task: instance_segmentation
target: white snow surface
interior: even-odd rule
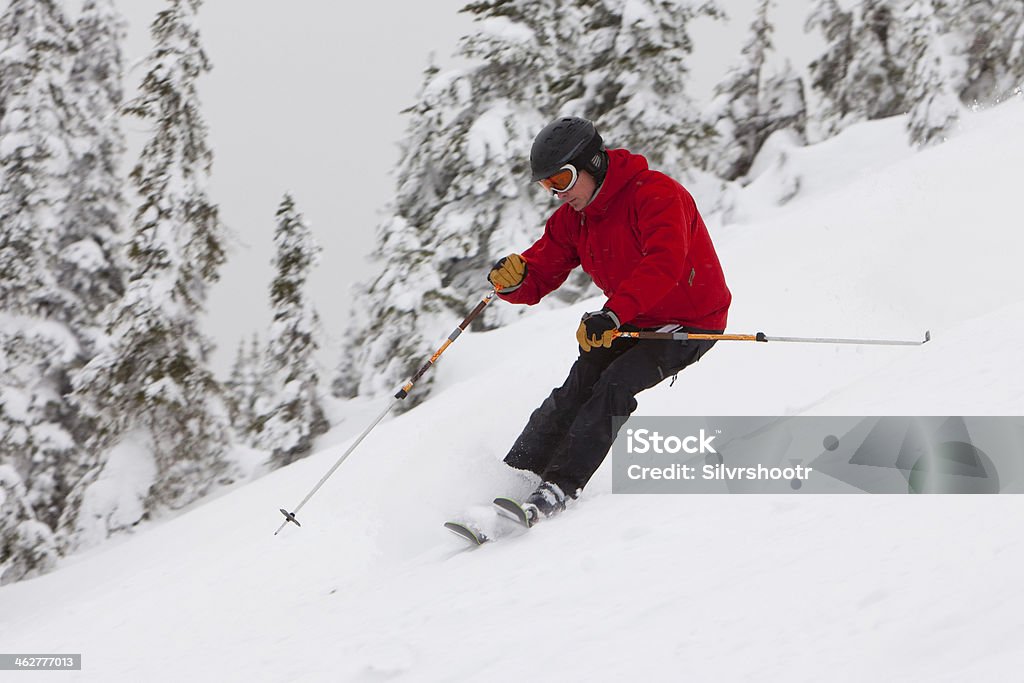
[[[602,305],[596,298],[568,309],[540,312],[494,332],[463,335],[438,364],[436,394],[427,404],[382,422],[298,515],[303,524],[274,535],[282,509],[299,502],[384,405],[361,400],[331,406],[336,428],[319,442],[319,453],[69,561],[52,574],[0,589],[0,642],[5,652],[82,652],[83,670],[60,680],[126,681],[755,680],[818,681],[960,681],[1017,679],[1024,656],[1024,594],[1019,587],[1024,555],[1024,499],[1020,496],[613,496],[608,468],[600,470],[573,510],[524,534],[470,551],[440,523],[500,494],[523,495],[528,485],[499,462],[534,407],[561,381],[576,353],[574,335],[579,314]],[[1024,244],[1020,215],[1023,101],[1014,101],[989,111],[967,114],[948,143],[913,154],[892,140],[901,119],[863,124],[830,141],[786,154],[785,172],[806,179],[794,199],[778,207],[753,183],[740,194],[744,223],[711,227],[735,298],[729,331],[814,336],[922,338],[928,328],[934,339],[922,348],[721,343],[696,366],[640,396],[638,415],[932,415],[1023,414],[1024,281],[1018,268]]]

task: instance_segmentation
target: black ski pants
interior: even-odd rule
[[[604,460],[615,438],[613,417],[629,417],[637,407],[636,394],[657,384],[697,361],[714,345],[716,341],[690,340],[685,342],[666,340],[641,340],[617,338],[610,348],[601,347],[580,353],[562,386],[555,389],[532,414],[527,424],[503,461],[512,467],[532,471],[547,481],[557,484],[567,495],[575,496],[587,483]],[[688,332],[721,332],[707,330],[683,329]]]

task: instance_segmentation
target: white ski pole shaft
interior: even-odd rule
[[[930,341],[930,331],[926,331],[925,336],[923,340],[898,340],[876,339],[859,339],[825,338],[783,337],[766,336],[764,340],[768,342],[787,342],[810,343],[841,344],[867,345],[918,346]]]
[[[633,332],[616,331],[615,336],[646,340],[672,340],[676,341],[699,340],[732,341],[817,343],[832,344],[873,345],[898,345],[917,346],[922,345],[931,340],[930,331],[926,331],[923,340],[850,339],[846,338],[788,337],[767,336],[762,331],[755,334],[726,334],[704,333],[670,332],[651,332],[647,331]]]
[[[394,407],[400,400],[396,398],[391,400],[386,407],[341,456],[299,504],[290,512],[282,508],[281,512],[285,516],[285,520],[277,530],[274,535],[278,534],[290,521],[298,526],[301,526],[295,516],[357,447],[363,440]]]

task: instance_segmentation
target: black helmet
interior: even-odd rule
[[[532,147],[530,157],[532,176],[532,181],[536,182],[552,175],[567,163],[571,163],[579,170],[586,170],[597,179],[598,183],[602,181],[607,169],[606,156],[604,152],[603,140],[592,122],[578,117],[562,117],[548,124],[536,137]]]

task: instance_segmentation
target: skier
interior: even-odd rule
[[[635,395],[698,361],[716,342],[691,340],[687,342],[615,338],[615,331],[651,330],[723,333],[731,296],[708,231],[689,192],[669,176],[649,169],[646,158],[623,149],[606,150],[593,122],[568,116],[551,122],[535,137],[530,156],[532,179],[563,202],[547,221],[543,235],[521,254],[504,255],[487,274],[499,297],[511,303],[534,305],[559,286],[579,264],[608,298],[602,309],[584,314],[576,334],[580,352],[565,381],[536,409],[504,460],[508,466],[534,473],[542,481],[521,506],[532,522],[564,511],[567,499],[576,499],[605,457],[615,437],[614,416],[628,417],[637,407]]]

